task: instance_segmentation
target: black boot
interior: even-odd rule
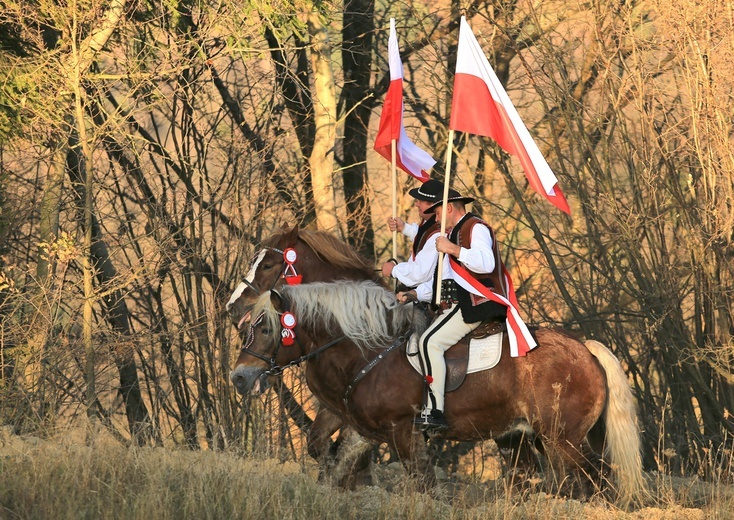
[[[443,412],[442,411],[433,409],[427,414],[422,413],[414,419],[413,423],[423,431],[434,431],[432,432],[447,430],[449,426]]]

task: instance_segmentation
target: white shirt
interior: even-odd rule
[[[423,248],[413,257],[408,261],[397,264],[392,270],[391,275],[392,276],[408,287],[413,287],[425,282],[430,281],[433,277],[438,259],[438,253],[436,249],[435,243],[439,233],[436,232],[427,238]],[[403,231],[405,235],[406,224]],[[413,238],[416,236],[414,232]]]
[[[404,223],[404,227],[401,233],[405,235],[410,241],[412,243],[419,229],[419,224],[415,223]]]

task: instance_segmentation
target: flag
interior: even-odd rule
[[[450,129],[491,137],[507,152],[518,157],[531,187],[543,195],[559,209],[570,215],[570,209],[566,200],[558,185],[557,179],[520,117],[478,43],[471,29],[463,16],[461,20],[450,124]]]
[[[429,178],[427,171],[431,169],[436,161],[426,152],[413,143],[408,137],[403,126],[403,114],[402,83],[403,73],[395,27],[394,19],[390,19],[390,32],[388,48],[390,73],[390,83],[382,110],[379,127],[374,146],[374,150],[390,162],[392,158],[392,140],[396,140],[396,166],[424,183]]]

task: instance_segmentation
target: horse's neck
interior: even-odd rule
[[[351,340],[344,338],[338,343],[319,353],[310,360],[308,368],[312,375],[323,379],[327,379],[337,387],[341,387],[349,383],[358,371],[372,359],[377,354],[367,351],[365,356]],[[308,354],[312,354],[331,342],[340,338],[323,335],[323,339],[309,340],[310,348],[307,349]]]
[[[336,266],[332,264],[321,262],[316,262],[309,270],[311,281],[328,282],[338,280],[367,280],[372,278],[368,274],[357,268]]]
[[[305,262],[302,268],[304,271],[304,277],[311,281],[320,281],[327,282],[341,279],[354,280],[364,280],[377,278],[371,272],[356,265],[337,265],[327,256],[316,253],[317,244],[301,239],[300,243],[303,247],[302,252],[305,256]]]

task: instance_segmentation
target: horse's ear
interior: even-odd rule
[[[285,249],[289,247],[294,247],[298,239],[299,229],[298,223],[296,224],[289,230],[285,229],[281,240],[282,248]]]
[[[285,307],[283,297],[277,290],[271,289],[270,293],[270,297],[271,303],[276,311],[280,313],[284,312]]]

